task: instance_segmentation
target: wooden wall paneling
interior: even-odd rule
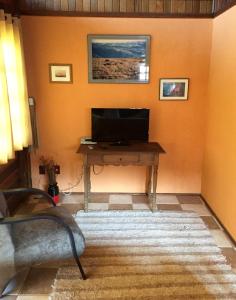
[[[10,160],[8,163],[0,166],[0,189],[16,188],[23,187],[32,187],[31,178],[31,172],[30,159],[28,149],[24,149],[23,151],[17,151],[15,159]],[[11,214],[15,214],[14,213],[21,202],[23,197],[15,197],[11,196],[7,197],[7,201],[9,209]]]
[[[13,170],[1,183],[2,188],[13,188],[20,187],[19,172],[18,168],[17,168]]]
[[[164,1],[163,5],[164,3],[163,12],[166,13],[170,13],[171,11],[172,1],[171,0],[168,0]]]
[[[75,10],[79,12],[82,12],[83,10],[83,0],[76,0],[76,6]]]
[[[57,11],[61,10],[61,4],[60,0],[55,0],[53,1],[54,3],[54,10]]]
[[[156,0],[149,0],[149,12],[152,13],[156,13]]]
[[[17,1],[13,0],[3,0],[1,1],[0,2],[0,9],[2,9],[6,12],[4,13],[15,13],[19,12],[19,3]]]
[[[44,9],[46,8],[46,4],[45,1],[35,0],[33,1],[31,1],[31,9],[38,10],[36,9],[42,10],[40,9]]]
[[[126,0],[112,0],[112,11],[114,12],[118,12],[123,11],[121,12],[126,12]],[[124,8],[125,9],[121,10],[120,11],[121,5],[123,9]]]
[[[194,17],[213,17],[223,12],[236,4],[236,0],[22,0],[16,1],[10,0],[8,1],[0,1],[0,7],[5,9],[5,6],[9,7],[5,10],[7,11],[11,8],[10,12],[20,12],[31,15],[37,14],[42,15],[50,15],[50,11],[54,12],[53,15],[60,15],[60,11],[64,12],[68,11],[76,13],[76,12],[97,13],[108,13],[107,17],[110,17],[109,13],[121,13],[121,16],[125,16],[126,13],[133,17],[141,17],[139,16],[149,17],[148,13],[150,13],[150,17],[154,17],[155,13],[169,15],[173,14],[173,17],[178,17],[178,14],[184,14],[189,15],[190,13]],[[61,15],[66,15],[65,13],[61,13]],[[71,12],[70,15],[74,15]]]
[[[185,11],[187,14],[191,14],[193,11],[193,0],[185,0]]]
[[[200,13],[205,13],[206,11],[206,5],[207,1],[205,0],[201,0],[200,3],[200,10],[199,8]]]
[[[163,13],[164,11],[164,4],[163,0],[156,0],[156,12],[159,13]]]
[[[54,0],[47,0],[45,4],[45,9],[48,10],[54,10]],[[34,9],[38,9],[40,7],[34,7]]]
[[[34,10],[36,8],[41,6],[41,8],[42,6],[44,10],[45,8],[45,1],[36,0],[28,1],[26,0],[24,1],[25,0],[21,1],[20,5],[20,9],[22,7],[26,9],[30,9]]]
[[[135,0],[126,0],[126,9],[127,13],[131,13],[132,11],[132,14],[135,10]]]
[[[98,1],[96,0],[91,0],[91,6],[90,11],[93,12],[98,12]]]
[[[90,12],[91,7],[90,6],[90,1],[86,0],[83,0],[83,12]]]
[[[20,187],[19,181],[20,183],[19,176],[19,169],[18,158],[16,157],[15,159],[11,160],[6,164],[0,166],[0,189],[1,189],[15,188]],[[14,213],[19,206],[21,199],[14,197],[10,196],[6,198],[8,207],[11,215],[14,214]]]
[[[120,12],[125,13],[123,12],[127,12],[127,5],[126,0],[120,0]]]
[[[214,10],[213,0],[209,0],[209,5],[208,3],[209,9],[209,10],[212,14],[214,12],[213,8]]]
[[[221,0],[220,3],[221,1],[220,5],[223,7],[224,7],[231,1],[225,0]]]
[[[68,1],[69,0],[61,0],[61,10],[64,11],[68,11],[69,10]]]
[[[76,1],[74,0],[68,0],[68,10],[73,12],[74,11],[76,10]]]
[[[105,0],[98,0],[98,12],[104,12],[105,10]]]
[[[142,12],[142,0],[135,0],[135,12]]]
[[[218,0],[213,0],[214,2],[214,11],[216,12],[219,8],[220,1]]]
[[[180,2],[179,0],[179,5],[178,12],[181,13],[185,13],[185,8],[186,10],[185,4],[185,0],[181,0]]]
[[[172,0],[171,5],[171,12],[174,13],[185,13],[185,0]]]
[[[22,187],[30,187],[32,186],[31,171],[31,166],[29,149],[28,148],[24,148],[22,151],[18,151],[17,153],[18,159],[19,180],[19,185]]]
[[[112,12],[112,1],[110,0],[105,0],[105,12]]]
[[[6,164],[0,166],[0,189],[15,187],[19,186],[18,185],[19,180],[18,161],[17,159],[12,159]]]
[[[200,1],[198,0],[193,0],[193,14],[199,14],[200,10]]]
[[[214,12],[215,12],[217,16],[219,14],[217,13],[221,13],[223,12],[227,9],[235,5],[236,5],[236,0],[215,0],[214,3]]]
[[[19,5],[21,10],[28,10],[32,9],[30,2],[29,4],[27,0],[20,0],[20,4]]]
[[[212,13],[212,1],[210,0],[204,0],[206,1],[201,1],[200,6],[200,13]]]
[[[217,10],[225,9],[223,8],[225,7],[227,3],[226,2],[228,1],[223,0],[219,0],[218,2],[218,6]]]
[[[142,13],[146,13],[149,12],[149,0],[142,0]]]

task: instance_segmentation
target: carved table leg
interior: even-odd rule
[[[146,173],[146,177],[145,192],[148,197],[148,200],[151,207],[151,196],[152,180],[152,168],[151,166],[147,166]]]
[[[89,192],[90,194],[90,166],[89,166],[86,164],[84,164],[84,211],[87,212],[88,212]]]
[[[151,205],[151,210],[153,211],[157,210],[156,200],[156,196],[157,180],[157,171],[158,167],[159,166],[155,165],[151,168],[153,169],[152,176],[152,193],[153,191],[152,195],[151,200],[152,198]]]
[[[157,200],[156,197],[157,181],[158,174],[159,162],[159,154],[156,154],[155,159],[155,163],[152,167],[153,171],[152,176],[152,187],[153,191],[152,204],[152,211],[157,210],[157,202],[156,204]]]

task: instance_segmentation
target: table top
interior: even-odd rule
[[[87,154],[91,154],[108,153],[114,153],[135,152],[152,152],[161,154],[162,153],[166,153],[164,149],[156,142],[152,142],[148,143],[132,143],[128,145],[117,145],[110,143],[99,143],[90,145],[88,144],[81,144],[78,149],[77,153]]]

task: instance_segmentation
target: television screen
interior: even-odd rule
[[[148,142],[149,120],[149,109],[127,108],[92,108],[91,112],[92,124],[92,140],[96,142],[113,142],[118,143],[141,142]]]

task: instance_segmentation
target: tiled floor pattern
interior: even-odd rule
[[[189,211],[195,211],[200,215],[212,234],[218,246],[222,248],[223,253],[236,272],[236,250],[227,235],[207,208],[199,195],[169,195],[159,194],[157,197],[157,210],[169,210],[178,211],[182,210]],[[43,265],[31,268],[26,278],[22,278],[22,282],[19,286],[15,293],[5,298],[7,300],[43,300],[48,299],[48,295],[51,291],[51,287],[53,283],[57,270],[60,265],[54,263],[50,265]],[[148,210],[149,208],[147,197],[144,195],[118,194],[98,193],[100,194],[92,194],[91,201],[89,205],[89,210]],[[73,214],[79,210],[83,209],[83,194],[75,194],[71,195],[61,195],[59,205],[65,207]],[[47,208],[49,205],[42,199],[36,197],[31,199],[25,204],[21,206],[17,212],[17,214],[25,214]]]

